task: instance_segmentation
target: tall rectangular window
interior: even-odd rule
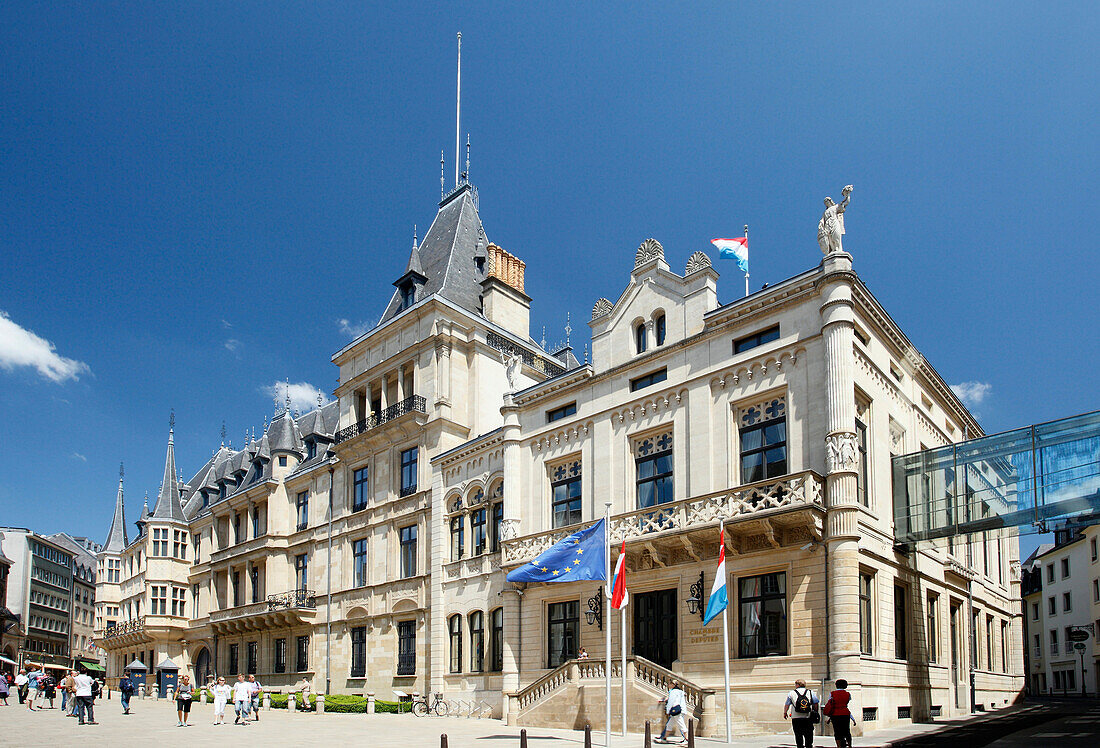
[[[551,474],[552,514],[552,524],[553,528],[563,527],[580,522],[582,516],[581,511],[582,465],[580,460],[574,460],[570,462],[553,467]]]
[[[168,528],[153,528],[153,550],[151,555],[159,557],[168,557]]]
[[[499,607],[490,612],[490,670],[496,672],[503,671],[503,608]]]
[[[175,530],[173,533],[173,557],[179,559],[186,560],[186,533],[183,531]]]
[[[416,636],[415,621],[411,620],[397,622],[398,646],[397,676],[407,676],[415,674],[416,654]]]
[[[995,650],[994,643],[995,630],[994,619],[993,615],[987,615],[986,624],[986,668],[991,671],[995,669],[995,665],[994,654]]]
[[[235,513],[234,516],[233,526],[234,534],[234,543],[237,544],[241,543],[243,539],[241,517],[240,513]]]
[[[369,479],[368,468],[365,466],[353,471],[353,511],[357,512],[365,509],[368,503],[369,495]]]
[[[365,626],[351,628],[351,666],[350,677],[355,678],[361,678],[365,677],[366,669],[366,628]]]
[[[667,432],[655,438],[646,437],[635,445],[636,479],[636,499],[638,508],[645,508],[673,501],[673,472],[672,435]]]
[[[872,613],[872,587],[873,579],[871,574],[860,573],[859,590],[859,610],[860,642],[861,654],[872,654],[873,643],[872,628],[873,624]]]
[[[934,663],[938,662],[938,597],[930,594],[927,600],[927,634],[929,662]]]
[[[228,671],[231,676],[236,673],[239,673],[239,644],[234,643],[229,645],[228,662]]]
[[[460,673],[462,670],[462,615],[455,614],[450,617],[448,624],[449,638],[449,652],[450,656],[449,669],[450,673]]]
[[[1070,563],[1069,558],[1062,558],[1061,561],[1061,578],[1064,579],[1068,578],[1070,575]]]
[[[494,553],[500,551],[501,537],[501,532],[503,527],[504,509],[503,502],[501,501],[493,504],[491,508],[491,519],[490,528],[491,546],[490,550]]]
[[[247,674],[256,674],[258,671],[258,641],[247,642]]]
[[[262,534],[260,520],[260,508],[257,506],[252,508],[252,537],[254,538],[258,537]]]
[[[364,587],[367,583],[367,542],[366,537],[353,541],[353,553],[354,587]]]
[[[741,483],[751,483],[787,474],[787,464],[786,421],[785,416],[747,425],[742,423],[740,431]]]
[[[1001,672],[1005,673],[1009,672],[1008,658],[1009,644],[1009,630],[1007,621],[1001,621]]]
[[[484,627],[484,617],[482,611],[475,611],[469,614],[470,644],[471,644],[470,661],[470,672],[484,672],[484,640],[485,636]]]
[[[1072,600],[1071,593],[1067,591],[1063,593],[1063,612],[1071,612],[1072,608]]]
[[[486,552],[487,546],[486,517],[486,509],[483,507],[472,512],[470,516],[472,543],[471,555],[480,555]]]
[[[297,524],[296,529],[299,531],[306,529],[308,525],[308,514],[309,496],[308,491],[302,491],[297,494],[296,506]]]
[[[548,658],[547,667],[552,668],[558,667],[565,662],[576,657],[579,626],[579,603],[575,600],[549,604],[547,609],[548,617]]]
[[[857,418],[855,423],[856,439],[858,452],[856,489],[859,502],[864,506],[870,507],[869,493],[867,484],[868,478],[868,461],[867,452],[868,446],[867,427],[865,423]]]
[[[309,670],[309,635],[305,636],[298,636],[296,643],[296,672],[304,672]]]
[[[279,638],[274,641],[274,672],[280,674],[286,672],[287,654],[287,640],[284,638]]]
[[[900,585],[894,585],[894,624],[895,658],[901,660],[908,659],[908,625],[909,621],[908,610],[907,589]]]
[[[461,514],[452,517],[450,523],[451,547],[451,555],[452,561],[457,561],[464,557],[464,553],[465,547],[464,542],[465,520],[465,515]]]
[[[309,580],[308,579],[308,554],[300,554],[295,557],[295,571],[296,589],[301,590],[308,589]]]
[[[400,496],[408,496],[417,491],[417,480],[418,447],[412,447],[401,452],[400,479],[401,479],[400,490]]]
[[[172,616],[186,617],[186,589],[182,587],[172,587]]]
[[[260,587],[259,568],[256,566],[252,566],[249,571],[249,575],[251,591],[251,601],[253,604],[260,602]]]
[[[154,586],[151,589],[151,614],[156,615],[165,615],[167,612],[167,586]]]
[[[739,657],[755,657],[787,654],[787,607],[784,572],[779,572],[739,579],[739,614],[740,636]]]
[[[402,578],[408,578],[417,575],[417,525],[411,525],[399,529],[400,555],[400,569]]]

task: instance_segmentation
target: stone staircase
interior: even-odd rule
[[[569,660],[518,691],[508,694],[508,724],[515,725],[572,729],[581,729],[589,723],[596,732],[604,729],[606,695],[605,660]],[[666,696],[672,681],[679,681],[687,701],[686,716],[696,720],[698,735],[711,736],[724,729],[716,704],[716,691],[690,682],[673,672],[641,657],[627,657],[627,728],[629,732],[643,732],[646,719],[658,727],[664,716],[659,701]],[[621,730],[622,662],[616,659],[612,664],[612,730]],[[734,732],[740,736],[761,734],[754,724],[734,715]]]

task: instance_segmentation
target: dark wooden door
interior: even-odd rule
[[[677,659],[677,595],[675,589],[669,589],[642,593],[633,596],[634,616],[634,654],[640,656],[666,668],[671,668],[673,661]]]

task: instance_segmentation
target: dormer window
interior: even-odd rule
[[[485,272],[485,257],[475,257],[474,261],[476,269],[480,274]]]
[[[655,330],[656,346],[663,346],[665,341],[666,333],[666,316],[662,313],[655,318]]]
[[[219,485],[219,499],[225,499],[227,495],[227,487],[225,482],[221,482]]]
[[[306,441],[306,459],[309,460],[315,458],[317,453],[317,442],[312,439]]]
[[[401,309],[407,309],[416,303],[416,285],[411,281],[407,281],[401,285],[399,291],[401,299]]]
[[[645,322],[639,322],[635,328],[635,337],[636,353],[639,354],[644,353],[648,347],[648,338]]]
[[[256,460],[253,464],[253,476],[250,482],[254,483],[260,478],[263,472],[263,464],[262,460]]]

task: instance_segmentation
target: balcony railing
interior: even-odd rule
[[[267,596],[267,610],[272,611],[303,608],[308,609],[312,609],[316,608],[316,594],[313,590],[300,589],[274,595]]]
[[[824,508],[821,478],[815,473],[808,471],[751,484],[736,489],[654,506],[613,516],[610,521],[610,536],[615,542],[680,531],[684,531],[718,524],[720,519],[728,522],[773,512],[810,507]],[[508,540],[502,543],[503,564],[512,565],[538,556],[564,537],[580,529],[580,524]]]
[[[526,349],[518,346],[496,333],[489,332],[486,339],[487,345],[505,354],[518,355],[524,364],[545,374],[549,377],[558,376],[566,371],[564,366],[541,357],[536,356]]]
[[[413,395],[377,413],[372,413],[366,418],[352,425],[338,431],[335,436],[336,443],[341,443],[387,422],[409,413],[427,413],[425,397],[418,395]]]
[[[101,638],[105,640],[116,638],[129,634],[143,632],[145,627],[145,617],[143,616],[133,620],[118,623],[111,627],[105,629],[102,633]]]

